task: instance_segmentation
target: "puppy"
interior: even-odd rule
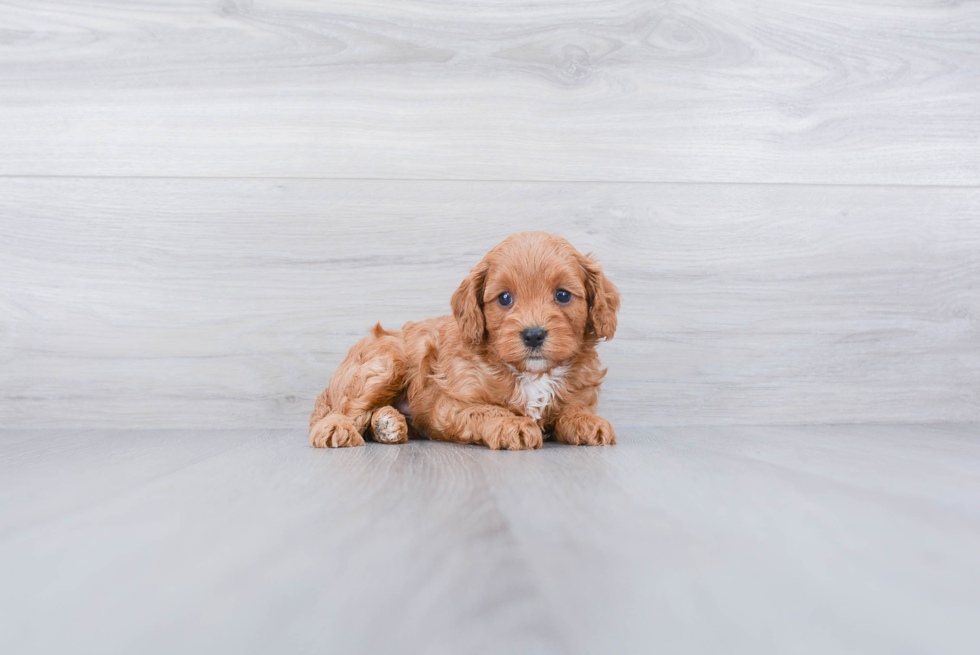
[[[564,443],[576,445],[605,445],[617,443],[612,424],[595,413],[603,375],[595,345],[614,336],[620,302],[618,291],[591,257],[582,255],[566,240],[540,231],[514,234],[491,250],[458,287],[451,300],[453,314],[406,325],[399,331],[384,330],[379,324],[349,352],[317,400],[310,418],[310,441],[313,447],[363,446],[366,432],[381,443],[403,443],[410,435],[511,450],[540,448],[546,435]]]

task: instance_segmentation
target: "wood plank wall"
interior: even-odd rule
[[[346,349],[377,319],[389,326],[447,312],[450,293],[483,252],[510,232],[539,228],[563,234],[584,251],[594,251],[625,295],[620,333],[601,350],[609,369],[603,411],[618,424],[706,424],[980,421],[980,3],[843,1],[516,2],[494,1],[315,2],[311,0],[172,2],[14,0],[0,4],[0,427],[303,427],[312,402]]]

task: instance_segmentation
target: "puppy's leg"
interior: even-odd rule
[[[385,406],[375,410],[371,420],[371,431],[375,440],[384,443],[393,444],[408,442],[408,426],[405,418],[398,410],[391,406]]]
[[[540,428],[534,420],[528,417],[519,416],[501,407],[487,404],[464,403],[447,397],[443,397],[435,403],[429,416],[427,431],[432,439],[468,443],[482,444],[492,449],[520,450],[542,448],[543,436]]]
[[[314,409],[310,416],[310,425],[311,427],[330,412],[329,386],[322,391],[316,401]]]
[[[556,441],[572,445],[586,445],[595,446],[616,444],[616,438],[614,429],[606,419],[600,417],[589,407],[582,405],[570,405],[562,409],[554,425],[554,433]]]
[[[311,417],[310,442],[313,447],[334,447],[359,446],[364,444],[363,436],[375,409],[389,405],[399,393],[404,385],[407,368],[401,334],[386,332],[377,325],[371,336],[364,338],[353,347],[332,377],[327,387],[318,399]]]

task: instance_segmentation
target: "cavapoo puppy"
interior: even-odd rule
[[[617,442],[611,423],[596,414],[599,388],[606,370],[600,368],[595,344],[615,335],[620,294],[591,257],[581,255],[566,239],[540,232],[515,233],[490,251],[472,270],[452,296],[452,315],[407,324],[399,331],[385,330],[378,323],[370,334],[352,348],[319,397],[310,418],[310,442],[315,447],[363,446],[365,432],[382,443],[403,443],[410,435],[511,450],[540,448],[544,438],[552,436],[559,442],[577,445],[608,445]]]

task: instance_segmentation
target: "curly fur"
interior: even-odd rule
[[[514,450],[540,448],[546,435],[571,445],[605,445],[617,442],[611,423],[595,414],[600,386],[605,373],[596,354],[596,343],[614,337],[620,294],[592,258],[581,254],[563,238],[539,232],[514,234],[493,249],[470,272],[450,299],[453,314],[406,325],[399,331],[384,330],[380,324],[352,348],[318,398],[310,418],[310,442],[315,447],[362,446],[366,433],[383,443],[401,443],[414,436]],[[548,331],[540,350],[528,350],[521,338],[521,331],[536,325]],[[565,306],[554,300],[557,289],[570,291],[573,299]],[[504,308],[496,301],[504,291],[513,295],[513,305]]]

